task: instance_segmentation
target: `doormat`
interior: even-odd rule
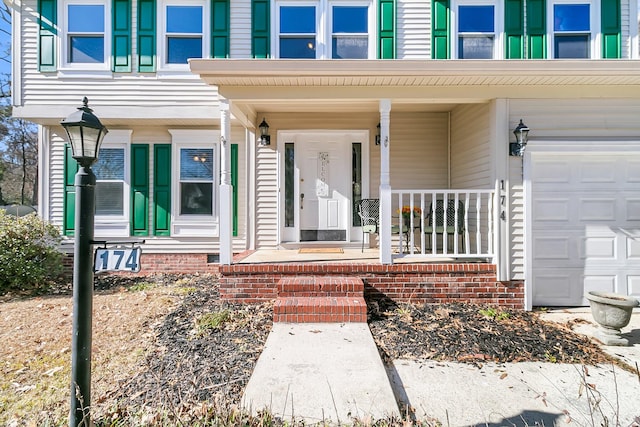
[[[298,253],[302,254],[307,253],[344,253],[343,249],[341,248],[300,248]]]

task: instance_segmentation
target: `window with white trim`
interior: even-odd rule
[[[596,40],[599,29],[599,11],[595,10],[598,6],[595,2],[563,0],[551,2],[549,9],[550,16],[548,20],[552,36],[551,47],[553,58],[564,59],[581,59],[596,58],[600,56]]]
[[[63,49],[64,63],[67,67],[89,69],[105,69],[109,67],[110,49],[110,11],[105,0],[66,0],[62,8],[64,27]]]
[[[192,58],[204,58],[209,44],[206,30],[209,24],[207,1],[164,1],[161,8],[161,19],[162,37],[160,37],[161,45],[160,49],[162,60],[161,65],[165,68],[172,68],[187,69],[188,60]]]
[[[125,190],[128,186],[126,171],[128,165],[125,145],[120,145],[106,146],[101,147],[98,159],[93,168],[96,178],[95,201],[95,213],[97,217],[125,218],[125,197],[129,192]]]
[[[319,1],[296,1],[284,0],[276,3],[275,19],[277,58],[311,59],[366,59],[375,57],[375,15],[374,4],[370,1],[349,0]]]
[[[220,172],[219,167],[220,162],[218,144],[220,133],[216,130],[197,130],[169,129],[172,136],[172,207],[171,236],[214,237],[219,234],[219,208],[217,204],[219,179]]]
[[[179,202],[179,215],[204,215],[211,216],[213,213],[213,194],[214,172],[213,149],[205,147],[183,147],[179,149],[180,156],[179,181],[180,179],[179,189],[180,193]]]
[[[455,33],[453,50],[455,53],[454,57],[460,59],[501,59],[503,55],[502,48],[503,14],[501,2],[487,1],[461,1],[456,3],[453,9],[453,16]]]
[[[331,50],[333,59],[368,59],[368,47],[369,43],[368,38],[368,7],[363,5],[362,6],[352,5],[338,5],[334,4],[331,9],[332,28],[332,37]]]

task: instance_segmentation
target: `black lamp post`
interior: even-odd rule
[[[96,177],[90,166],[96,162],[101,143],[108,130],[92,112],[85,96],[82,107],[60,122],[67,132],[72,149],[72,157],[79,163],[80,167],[75,177],[75,231],[73,282],[73,324],[72,349],[70,427],[91,426],[90,409],[92,325],[92,305],[93,289],[92,246],[94,235],[95,193]]]
[[[514,134],[516,138],[516,143],[509,143],[509,151],[510,156],[523,156],[528,140],[528,134],[530,129],[523,123],[522,118],[517,126],[514,130]]]
[[[259,126],[260,133],[261,135],[258,141],[261,146],[265,146],[270,145],[269,125],[268,124],[264,118],[263,119]]]

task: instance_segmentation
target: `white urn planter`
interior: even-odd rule
[[[629,345],[628,340],[621,336],[621,329],[628,325],[630,321],[632,312],[634,307],[638,306],[639,302],[635,298],[618,294],[604,292],[590,291],[586,296],[590,303],[591,311],[593,317],[600,326],[595,336],[605,345],[624,346]]]

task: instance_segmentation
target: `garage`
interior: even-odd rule
[[[525,167],[525,183],[527,202],[526,221],[529,239],[527,243],[530,264],[526,269],[533,306],[588,306],[585,296],[588,291],[597,290],[640,297],[640,147],[628,144],[594,143],[569,152],[565,142],[552,146],[530,150]],[[602,146],[607,146],[607,151],[602,151]]]

